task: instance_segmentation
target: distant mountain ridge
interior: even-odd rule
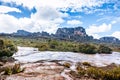
[[[103,37],[99,39],[101,42],[112,43],[120,42],[120,40],[118,38],[112,37]]]
[[[8,36],[10,36],[17,37],[15,36],[20,37],[24,37],[39,38],[40,37],[53,39],[64,40],[68,40],[80,42],[83,42],[88,41],[86,42],[93,41],[99,42],[112,43],[120,43],[120,40],[114,37],[103,37],[99,39],[94,39],[93,36],[89,36],[89,34],[86,34],[86,32],[84,28],[79,26],[80,27],[70,28],[58,28],[55,34],[50,34],[46,32],[44,32],[44,31],[40,33],[41,32],[36,32],[32,33],[24,30],[19,30],[16,32],[11,34],[7,34],[3,33],[5,34],[1,33],[0,35],[6,36],[4,35]]]
[[[28,36],[32,34],[32,33],[29,32],[24,30],[19,30],[15,33],[11,33],[14,35],[22,36],[23,35],[24,36]]]

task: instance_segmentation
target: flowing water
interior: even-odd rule
[[[105,66],[111,64],[111,63],[120,64],[120,53],[118,52],[114,52],[111,54],[91,54],[91,55],[79,53],[69,52],[62,52],[46,51],[38,51],[38,49],[37,48],[27,47],[18,47],[18,52],[13,55],[14,58],[21,62],[34,62],[42,60],[60,60],[67,61],[76,62],[74,63],[79,62],[89,62],[94,65],[99,66]]]

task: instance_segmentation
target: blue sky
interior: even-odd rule
[[[15,32],[20,29],[26,30],[32,32],[37,32],[46,31],[50,33],[55,33],[58,28],[63,27],[74,27],[81,26],[85,28],[87,33],[88,34],[94,36],[94,38],[99,38],[105,36],[112,36],[116,37],[120,39],[120,0],[0,0],[0,32],[10,33]]]

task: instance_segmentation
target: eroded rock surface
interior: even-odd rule
[[[21,65],[22,68],[25,68],[24,72],[16,74],[11,75],[6,77],[6,79],[4,80],[65,80],[65,79],[61,74],[61,73],[64,69],[64,67],[60,65],[56,64],[58,63],[50,62],[45,62],[43,63],[29,63]]]

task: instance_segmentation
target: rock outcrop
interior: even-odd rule
[[[76,27],[74,28],[58,28],[57,32],[56,32],[55,36],[60,39],[65,39],[77,41],[91,40],[94,38],[92,36],[88,36],[86,33],[85,29],[82,27]]]
[[[85,29],[82,27],[77,27],[75,28],[58,28],[58,31],[57,29],[56,35],[62,37],[62,36],[65,37],[73,36],[74,34],[74,36],[77,35],[82,36],[86,36],[87,35]]]

